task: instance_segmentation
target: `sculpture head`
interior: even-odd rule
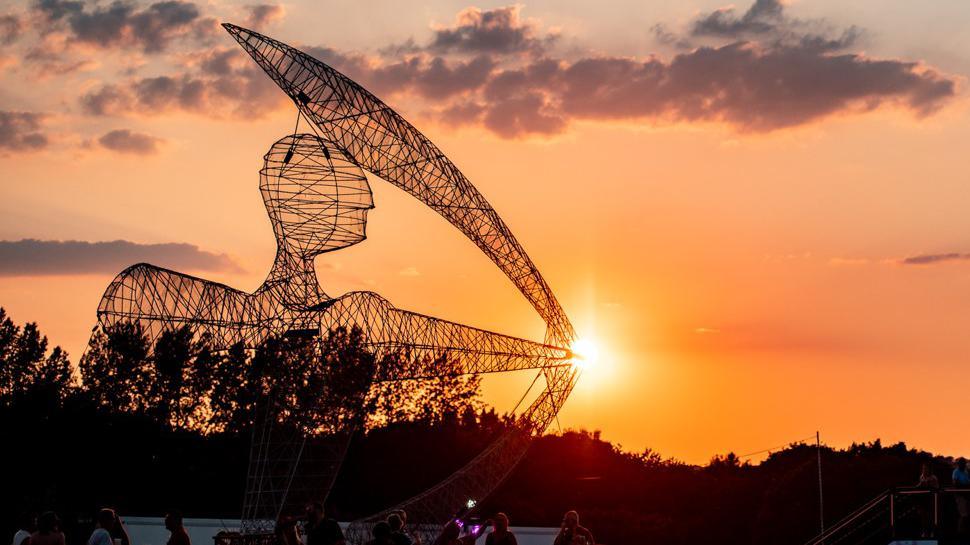
[[[368,210],[374,207],[371,191],[364,172],[341,152],[317,136],[309,134],[287,135],[275,143],[264,157],[264,165],[260,172],[260,189],[280,248],[297,255],[308,257],[356,244],[366,239],[366,215]]]

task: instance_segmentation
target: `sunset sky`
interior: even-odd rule
[[[253,291],[271,266],[276,244],[257,186],[262,156],[273,142],[294,129],[295,109],[217,23],[237,23],[304,49],[355,79],[400,112],[444,150],[498,210],[545,276],[581,336],[597,339],[602,357],[583,377],[558,419],[562,428],[596,429],[628,450],[652,449],[687,462],[704,462],[718,452],[748,453],[814,434],[836,447],[877,437],[947,454],[970,456],[970,430],[964,432],[970,350],[970,116],[966,98],[970,64],[970,5],[964,0],[799,1],[728,5],[714,1],[536,1],[529,4],[373,1],[286,2],[281,4],[196,0],[145,1],[1,0],[0,25],[0,303],[17,322],[34,321],[76,361],[96,320],[97,303],[113,275],[142,260]],[[540,340],[545,326],[510,282],[469,241],[436,214],[382,179],[371,178],[374,200],[365,243],[317,258],[317,270],[327,294],[365,289],[379,292],[397,307]],[[486,396],[501,410],[510,410],[532,375],[487,379]]]

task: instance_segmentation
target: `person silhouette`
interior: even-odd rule
[[[554,541],[554,545],[595,545],[595,540],[591,532],[586,528],[580,525],[578,512],[574,510],[570,510],[565,513],[560,531]]]
[[[61,521],[57,514],[51,511],[47,511],[40,515],[37,520],[36,530],[31,535],[29,544],[33,545],[65,545],[65,536],[61,527]]]
[[[270,336],[299,335],[324,335],[337,327],[362,328],[368,346],[378,354],[407,350],[414,361],[391,377],[378,373],[376,380],[396,380],[440,376],[439,362],[442,355],[460,355],[448,372],[454,374],[508,371],[565,365],[572,356],[568,349],[496,333],[396,308],[374,292],[354,291],[335,298],[325,292],[318,281],[314,265],[315,257],[365,241],[367,212],[375,206],[364,171],[337,148],[313,134],[293,134],[276,141],[266,153],[260,175],[260,189],[278,245],[274,262],[264,283],[252,293],[142,262],[125,269],[109,284],[98,307],[99,323],[106,329],[124,321],[139,322],[151,341],[156,340],[164,330],[190,324],[198,334],[208,334],[214,350],[226,349],[239,342],[252,349]]]
[[[35,529],[37,525],[37,516],[31,512],[22,512],[19,516],[17,522],[17,529],[11,542],[11,545],[29,545],[31,534]]]
[[[515,535],[509,528],[510,522],[508,516],[502,512],[498,512],[493,519],[493,531],[487,535],[485,545],[518,545]]]

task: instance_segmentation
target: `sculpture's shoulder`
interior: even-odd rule
[[[147,263],[138,263],[124,269],[111,281],[102,298],[102,311],[106,304],[119,299],[131,301],[135,298],[161,299],[170,298],[176,293],[182,297],[197,298],[209,298],[217,295],[234,299],[243,299],[251,296],[247,293],[217,282],[207,280]]]

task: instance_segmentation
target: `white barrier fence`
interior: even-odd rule
[[[165,529],[163,517],[122,517],[133,545],[166,545],[170,533]],[[220,531],[237,529],[239,525],[239,520],[185,518],[184,524],[193,545],[213,545],[213,537]],[[511,527],[520,545],[552,545],[558,529],[554,528],[520,527]],[[484,536],[479,539],[478,543],[484,543]]]

